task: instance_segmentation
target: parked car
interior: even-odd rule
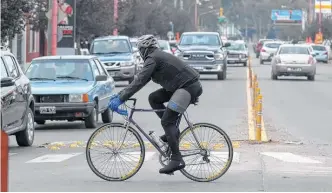
[[[138,64],[137,68],[138,72],[143,68],[144,61],[143,60],[138,51],[137,44],[138,38],[130,38],[130,42],[133,48],[135,54],[135,58],[137,58]]]
[[[1,65],[0,69],[1,75],[1,129],[9,135],[15,135],[18,146],[31,146],[34,141],[35,133],[34,116],[35,102],[33,97],[31,93],[31,87],[29,79],[25,76],[14,55],[7,50],[2,46],[1,53],[1,57],[0,61]]]
[[[94,39],[91,45],[90,53],[97,56],[103,63],[108,73],[112,76],[114,80],[118,81],[122,81],[127,80],[130,84],[134,79],[134,78],[137,73],[138,69],[138,65],[140,62],[140,57],[137,53],[138,49],[134,49],[130,41],[129,37],[125,36],[105,36],[107,37],[102,37]]]
[[[223,44],[218,32],[186,32],[181,35],[180,41],[178,45],[178,50],[175,55],[182,59],[186,63],[191,66],[195,69],[201,74],[210,74],[217,75],[218,80],[226,80],[227,71],[227,50],[224,48],[231,45],[228,43]]]
[[[264,64],[264,62],[268,61],[269,63],[272,59],[271,54],[275,54],[279,47],[279,46],[283,44],[283,42],[279,41],[265,41],[260,51],[260,57],[259,55],[260,64]]]
[[[241,63],[244,65],[242,66],[247,66],[247,64],[249,53],[248,49],[243,41],[235,41],[231,43],[231,46],[227,47],[228,54],[227,55],[227,63],[230,64]]]
[[[174,53],[172,52],[171,49],[169,42],[165,40],[158,40],[159,47],[165,52],[172,54]]]
[[[95,128],[97,125],[99,114],[101,114],[103,123],[112,123],[113,115],[112,111],[108,109],[108,103],[110,98],[114,92],[115,84],[113,79],[96,56],[74,55],[67,55],[65,56],[50,56],[35,58],[31,63],[26,72],[27,77],[31,80],[32,93],[35,99],[35,121],[39,124],[45,124],[45,120],[57,120],[80,121],[84,121],[87,128]]]
[[[259,58],[261,48],[262,48],[264,42],[267,41],[275,41],[272,39],[260,39],[256,45],[255,51],[256,49],[255,54],[256,52],[256,58]]]
[[[312,49],[313,47],[313,52],[315,55],[315,59],[319,62],[329,63],[327,62],[329,61],[328,54],[328,48],[327,50],[326,46],[318,44],[311,44]]]
[[[315,81],[316,67],[316,59],[315,61],[314,56],[310,51],[310,45],[302,44],[284,44],[279,47],[277,52],[274,56],[271,63],[272,64],[271,77],[272,80],[277,80],[279,76],[306,76],[308,80]]]

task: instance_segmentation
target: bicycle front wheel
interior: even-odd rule
[[[92,134],[87,143],[86,152],[86,158],[89,166],[92,171],[99,177],[105,180],[110,181],[123,181],[128,179],[135,175],[139,170],[144,162],[145,154],[145,150],[144,143],[141,137],[137,131],[130,126],[126,127],[126,126],[120,123],[111,123],[102,126],[95,130]]]
[[[213,181],[219,178],[225,174],[231,165],[233,157],[233,150],[232,143],[229,137],[222,129],[215,125],[207,123],[195,123],[192,127],[188,127],[181,132],[180,139],[180,150],[184,160],[187,166],[182,170],[180,170],[183,175],[190,179],[194,181],[201,182],[208,182]]]

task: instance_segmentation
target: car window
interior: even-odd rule
[[[277,48],[282,44],[280,43],[267,43],[263,45],[268,48],[273,48],[273,49]]]
[[[181,38],[179,46],[180,45],[204,45],[217,46],[221,45],[221,42],[218,35],[200,34],[196,34],[198,35],[183,35]]]
[[[107,75],[105,71],[104,70],[101,65],[103,65],[99,62],[100,61],[95,59],[94,62],[96,63],[97,67],[98,68],[101,75]]]
[[[312,46],[313,50],[318,51],[326,51],[326,47],[324,46]]]
[[[244,44],[236,43],[232,43],[231,46],[225,48],[228,50],[242,51],[245,50]]]
[[[106,53],[130,53],[131,51],[131,47],[126,39],[109,39],[107,40],[98,40],[94,41],[92,45],[91,52],[92,54],[97,53],[101,54]]]
[[[91,63],[92,70],[94,74],[94,76],[100,75],[100,72],[95,62],[91,61],[90,63]]]
[[[44,59],[46,60],[36,60],[31,62],[31,64],[27,70],[26,75],[29,79],[39,78],[54,79],[56,80],[61,79],[69,79],[69,77],[72,77],[84,79],[91,81],[93,80],[93,76],[91,68],[88,60],[65,59],[48,59],[50,60]]]
[[[1,75],[1,79],[7,77],[9,77],[7,71],[7,70],[3,61],[1,57],[0,61],[1,63],[1,70],[0,71]]]
[[[158,42],[158,43],[161,49],[164,50],[169,50],[170,48],[170,47],[167,41],[161,40],[159,41]]]
[[[309,51],[307,47],[281,47],[279,53],[280,54],[309,54]]]
[[[7,65],[8,70],[9,74],[9,76],[14,77],[12,78],[17,78],[19,74],[17,67],[15,64],[15,63],[12,57],[7,55],[4,55],[3,57],[4,61]]]

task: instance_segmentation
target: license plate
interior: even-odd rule
[[[235,63],[235,61],[233,60],[229,60],[228,63]]]
[[[299,68],[288,68],[288,71],[301,71],[303,69]]]
[[[115,76],[116,74],[116,72],[109,72],[110,77],[111,76]]]
[[[203,70],[205,68],[201,67],[194,67],[194,69],[199,70]]]
[[[56,107],[52,106],[50,107],[40,107],[40,108],[39,111],[40,109],[40,114],[55,114],[56,112]]]

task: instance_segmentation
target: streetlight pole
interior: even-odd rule
[[[198,0],[196,0],[195,5],[195,14],[194,19],[195,17],[195,27],[197,31],[198,27]]]
[[[118,35],[117,20],[118,22],[118,0],[114,0],[114,14],[113,19],[115,27],[113,31],[113,35],[115,36]]]
[[[57,0],[53,0],[52,5],[52,40],[51,53],[52,55],[56,55],[57,47],[57,32],[58,16],[57,18],[58,14],[58,4]]]

